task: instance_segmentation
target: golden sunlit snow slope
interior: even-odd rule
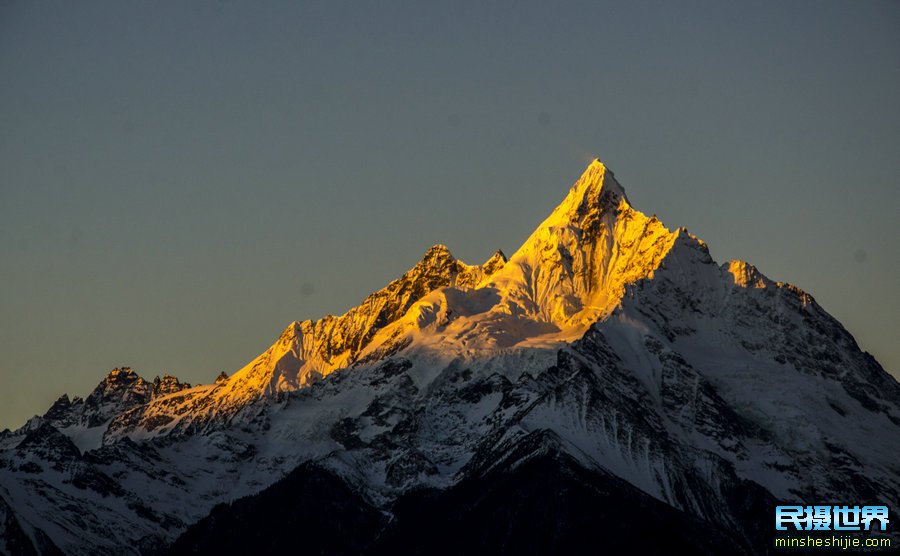
[[[683,230],[670,231],[660,222],[633,209],[616,177],[598,159],[590,164],[562,202],[508,260],[499,251],[483,265],[469,266],[455,259],[444,245],[433,246],[416,266],[342,316],[292,323],[269,349],[225,381],[209,389],[168,397],[123,415],[110,425],[109,438],[135,431],[155,436],[196,421],[235,414],[253,400],[302,388],[335,371],[375,361],[412,346],[438,350],[449,357],[489,357],[499,349],[553,346],[579,338],[590,325],[606,317],[621,300],[626,284],[651,276]]]

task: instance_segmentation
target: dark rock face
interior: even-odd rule
[[[72,405],[72,402],[66,394],[64,394],[58,398],[45,414],[44,418],[51,421],[61,421],[66,417]]]
[[[23,456],[32,455],[37,456],[44,461],[60,465],[78,462],[81,458],[81,453],[69,438],[60,433],[57,429],[48,423],[42,422],[37,428],[27,433],[25,437],[17,446],[17,452]]]
[[[294,553],[340,555],[360,555],[370,544],[387,521],[385,516],[348,487],[344,481],[327,471],[312,465],[303,465],[271,487],[256,495],[214,508],[210,515],[188,529],[170,548],[168,554],[235,554]]]
[[[402,496],[385,515],[329,471],[306,464],[260,494],[217,507],[209,516],[191,527],[172,545],[169,554],[229,554],[294,551],[302,546],[304,553],[385,555],[410,554],[432,555],[489,554],[505,555],[584,554],[683,554],[735,556],[758,553],[763,539],[748,540],[724,528],[672,508],[608,474],[589,471],[538,438],[523,446],[525,461],[510,458],[486,474],[469,477],[447,490],[418,490]]]
[[[473,553],[518,555],[523,554],[689,554],[752,554],[751,549],[728,532],[657,501],[627,484],[608,475],[586,471],[573,461],[555,454],[544,454],[513,469],[494,470],[488,475],[464,481],[447,491],[414,493],[400,499],[394,507],[395,523],[391,529],[384,532],[371,552],[375,554],[447,554]]]
[[[42,530],[35,531],[36,542],[32,542],[21,526],[12,509],[4,498],[0,495],[0,540],[0,553],[16,556],[36,556],[40,554],[57,555],[62,553],[52,542]]]

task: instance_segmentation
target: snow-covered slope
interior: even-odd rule
[[[123,437],[146,438],[179,431],[205,429],[233,419],[239,415],[252,419],[255,414],[257,402],[265,403],[272,398],[307,386],[337,370],[385,356],[407,344],[385,345],[386,340],[393,340],[395,336],[379,336],[380,331],[405,315],[414,304],[432,291],[454,288],[465,292],[504,265],[506,258],[499,249],[484,265],[470,266],[454,258],[446,246],[436,245],[429,249],[419,263],[381,290],[368,296],[361,304],[339,317],[329,315],[317,321],[292,322],[269,349],[229,377],[225,377],[211,386],[179,391],[170,396],[155,398],[148,403],[122,413],[108,426],[107,439],[111,442]]]
[[[340,317],[291,323],[271,348],[243,368],[208,385],[190,387],[170,378],[151,383],[121,371],[100,384],[96,403],[62,400],[18,431],[0,434],[0,495],[10,518],[4,535],[18,543],[24,535],[44,553],[49,541],[68,553],[156,552],[218,504],[260,491],[302,464],[313,463],[340,477],[374,506],[390,511],[392,502],[424,486],[443,490],[531,458],[561,453],[589,472],[622,481],[663,504],[741,535],[749,552],[759,543],[758,524],[748,524],[748,501],[841,501],[897,505],[900,500],[900,387],[811,296],[791,285],[770,280],[746,262],[714,263],[704,243],[682,228],[673,230],[633,209],[612,173],[597,160],[590,165],[563,201],[508,260],[499,252],[483,265],[469,266],[455,259],[446,247],[434,246],[414,268]]]

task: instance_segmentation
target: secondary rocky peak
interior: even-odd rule
[[[176,377],[165,373],[161,379],[158,375],[153,381],[152,386],[152,393],[153,397],[161,396],[171,394],[191,387],[190,383],[183,383]]]
[[[408,277],[429,274],[430,275],[456,271],[457,261],[450,251],[445,245],[438,244],[429,248],[418,263],[401,277],[401,280]]]
[[[765,288],[771,284],[771,281],[766,277],[753,265],[744,261],[738,260],[732,260],[722,266],[726,267],[727,272],[731,274],[735,285],[744,288]]]
[[[57,420],[65,417],[67,411],[68,411],[72,404],[67,394],[64,394],[58,398],[44,415],[44,419],[49,420]]]
[[[426,275],[442,275],[453,274],[459,271],[464,265],[458,261],[452,254],[447,246],[438,243],[427,250],[420,261],[409,271],[402,276],[401,279]]]
[[[498,270],[504,266],[508,260],[503,251],[498,249],[481,267],[485,277],[491,276]]]
[[[93,391],[86,401],[88,405],[92,405],[123,402],[130,405],[145,403],[152,398],[169,394],[190,388],[190,384],[181,382],[177,377],[166,373],[162,377],[157,376],[151,381],[146,381],[130,367],[121,367],[112,370],[107,376]]]
[[[109,372],[104,382],[109,383],[129,383],[137,381],[140,377],[132,368],[123,366],[115,368]]]
[[[99,400],[112,396],[118,396],[125,392],[134,391],[140,395],[144,394],[147,388],[147,382],[129,367],[114,368],[94,390],[89,397],[89,399]]]
[[[155,391],[155,383],[148,383],[129,367],[119,367],[112,370],[93,390],[85,399],[77,397],[70,400],[67,395],[60,397],[42,417],[55,426],[63,428],[76,425],[91,428],[103,425],[115,416],[133,408],[147,403],[153,398]],[[168,377],[167,380],[178,381],[173,377]]]
[[[427,250],[422,260],[426,260],[434,258],[453,258],[452,254],[447,246],[442,244],[435,244]]]

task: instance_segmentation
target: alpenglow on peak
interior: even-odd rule
[[[549,221],[567,220],[582,216],[593,208],[608,206],[614,209],[623,200],[630,206],[624,189],[615,178],[614,173],[601,162],[599,158],[595,158],[588,166],[580,177],[570,189],[565,199],[557,207],[545,223]]]
[[[603,163],[595,159],[571,188],[564,199],[510,258],[508,263],[490,278],[490,283],[503,293],[507,306],[523,309],[531,318],[551,323],[562,331],[569,330],[577,334],[610,311],[621,297],[625,284],[647,276],[656,268],[672,247],[678,232],[671,232],[656,217],[648,217],[632,208],[622,187]]]

